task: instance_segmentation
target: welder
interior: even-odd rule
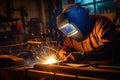
[[[60,50],[58,54],[60,60],[65,60],[66,58],[67,57],[67,61],[69,62],[78,63],[86,63],[94,61],[99,63],[100,64],[107,65],[111,65],[114,63],[115,59],[116,58],[114,58],[116,54],[115,49],[116,49],[115,45],[115,41],[116,27],[112,21],[108,18],[104,16],[98,15],[90,15],[89,13],[89,9],[82,6],[81,5],[80,3],[77,3],[73,4],[69,4],[63,8],[62,13],[57,16],[57,24],[58,28],[62,33],[63,31],[63,35],[65,35],[65,38],[63,46]],[[73,53],[69,58],[67,56],[70,55],[68,54]]]

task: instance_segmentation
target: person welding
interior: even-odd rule
[[[63,32],[66,37],[65,38],[63,46],[60,50],[58,54],[60,60],[66,60],[67,62],[78,63],[87,63],[95,61],[96,62],[100,64],[106,65],[110,65],[114,63],[115,59],[115,57],[114,59],[116,53],[115,50],[115,41],[116,27],[113,22],[106,17],[105,16],[95,15],[90,15],[89,13],[89,9],[84,7],[82,7],[80,3],[76,3],[74,4],[69,4],[63,9],[61,14],[57,16],[57,25],[59,30]]]

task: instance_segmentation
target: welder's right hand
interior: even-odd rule
[[[67,52],[62,49],[61,49],[58,54],[59,59],[61,60],[65,60],[66,56],[67,56]]]

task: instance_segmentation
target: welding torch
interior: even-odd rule
[[[70,52],[63,60],[57,61],[59,62],[63,62],[68,61],[66,60],[70,57],[74,60],[76,59],[71,55],[74,54],[81,54],[83,57],[84,52]]]
[[[81,54],[83,57],[84,53],[85,52],[71,52],[62,60],[58,61],[59,64],[59,62],[63,62],[67,61],[68,58],[71,57],[74,59],[72,60],[76,60],[74,58],[72,55],[73,54]],[[82,66],[80,67],[82,67],[95,66],[96,66],[100,63],[96,61],[91,61],[93,62],[88,62],[88,63]]]

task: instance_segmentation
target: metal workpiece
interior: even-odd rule
[[[86,65],[87,64],[82,65],[84,64],[78,64],[78,66],[74,66],[77,64],[72,64],[72,66],[68,65],[67,66],[67,62],[65,65],[54,65],[50,64],[52,65],[40,64],[35,64],[34,66],[34,70],[41,71],[49,72],[58,73],[71,75],[80,76],[92,77],[96,78],[107,79],[120,79],[120,75],[119,77],[120,73],[120,67],[114,67],[113,65],[110,69],[110,66],[107,70],[107,66],[104,66],[96,68],[97,67],[92,66],[82,67]],[[116,68],[117,70],[114,69]],[[106,68],[103,68],[104,67]]]
[[[36,70],[32,69],[29,69],[28,72],[28,76],[33,77],[37,79],[44,80],[48,79],[51,80],[104,80],[106,79],[92,77],[84,76],[73,75],[60,73],[51,72],[41,71]]]

